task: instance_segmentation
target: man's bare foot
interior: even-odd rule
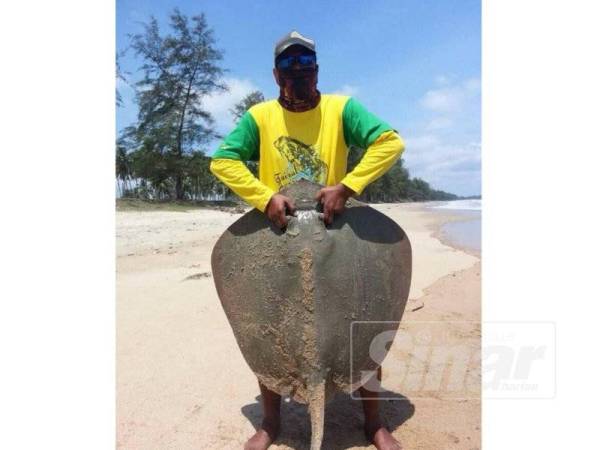
[[[377,427],[369,429],[367,426],[365,429],[365,433],[369,441],[373,443],[378,450],[402,450],[400,443],[396,440],[386,428],[382,426]]]
[[[279,423],[274,423],[263,421],[261,427],[246,443],[243,450],[267,450],[270,445],[271,445],[278,435],[280,426]]]

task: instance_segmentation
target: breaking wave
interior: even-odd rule
[[[438,209],[463,210],[481,211],[482,205],[482,199],[470,199],[468,200],[461,200],[447,201],[431,207],[431,208]]]

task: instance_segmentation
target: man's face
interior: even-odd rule
[[[318,72],[318,66],[316,62],[308,64],[302,64],[302,61],[297,57],[315,55],[304,47],[299,45],[293,45],[286,49],[280,56],[278,60],[290,58],[291,56],[291,64],[285,68],[274,67],[273,72],[277,84],[284,89],[286,85],[286,80],[297,78],[315,77],[315,84],[316,82],[316,75]],[[285,62],[290,62],[289,60]]]

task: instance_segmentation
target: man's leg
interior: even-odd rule
[[[378,392],[371,391],[364,387],[362,387],[358,390],[363,398],[362,403],[365,416],[365,424],[364,429],[368,440],[373,443],[378,450],[401,450],[400,444],[389,432],[383,425],[379,413],[379,405]],[[377,380],[381,382],[381,367],[378,367]]]
[[[279,432],[280,426],[280,412],[281,396],[271,391],[259,382],[261,394],[261,398],[263,409],[263,419],[262,424],[258,431],[245,443],[244,450],[266,450],[276,438]]]

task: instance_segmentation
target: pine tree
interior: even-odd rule
[[[145,156],[154,154],[153,159],[161,155],[160,162],[165,171],[160,170],[161,176],[155,180],[161,187],[161,196],[169,186],[169,178],[173,184],[176,198],[183,199],[185,194],[184,179],[189,155],[198,151],[198,147],[218,137],[211,114],[203,108],[202,101],[207,95],[227,89],[221,80],[224,71],[219,64],[222,59],[222,52],[216,48],[212,29],[208,27],[204,14],[192,17],[191,21],[176,8],[170,16],[171,34],[162,36],[156,19],[151,17],[150,22],[144,25],[144,32],[131,37],[131,46],[137,56],[142,58],[144,62],[140,68],[144,76],[136,85],[136,100],[139,110],[136,132],[138,142],[144,148]]]

